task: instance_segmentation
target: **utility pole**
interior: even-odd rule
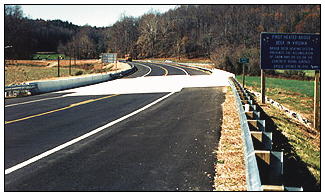
[[[58,77],[60,77],[60,56],[58,56]]]
[[[71,55],[70,55],[69,68],[69,74],[71,77]]]
[[[74,64],[76,67],[76,49],[74,47]]]

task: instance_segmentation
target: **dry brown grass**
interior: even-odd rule
[[[81,60],[77,61],[77,66],[72,66],[72,76],[69,75],[69,60],[60,60],[60,78],[57,77],[57,61],[53,61],[27,60],[11,60],[11,63],[6,62],[5,71],[5,85],[20,84],[26,82],[38,80],[48,80],[61,79],[64,77],[75,77],[77,72],[82,71],[83,75],[89,74],[93,74],[105,72],[114,72],[124,70],[130,68],[130,66],[124,63],[117,63],[117,65],[112,66],[110,65],[107,67],[102,63],[97,60]],[[72,61],[72,65],[74,65],[74,61]]]
[[[9,60],[11,61],[6,61],[6,64],[9,65],[31,65],[44,66],[48,66],[53,63],[57,63],[59,61],[55,60],[18,60]],[[76,65],[94,64],[100,63],[100,60],[96,59],[90,59],[88,60],[76,60]],[[60,65],[63,66],[69,66],[70,64],[70,60],[66,60],[60,60]],[[71,64],[74,65],[75,65],[75,61],[73,60],[71,60]]]
[[[243,148],[243,144],[241,136],[241,132],[239,116],[236,108],[234,95],[230,89],[225,88],[226,94],[226,98],[223,104],[223,119],[222,126],[221,135],[218,147],[216,151],[217,161],[215,168],[216,176],[215,174],[214,185],[215,191],[246,191],[246,178],[244,160]]]

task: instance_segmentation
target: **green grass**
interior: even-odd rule
[[[284,151],[284,163],[285,181],[291,186],[303,186],[305,191],[320,191],[320,133],[307,128],[286,115],[285,113],[269,105],[263,105],[262,108],[269,118],[265,118],[267,129],[273,133],[273,151]],[[267,77],[266,80],[266,96],[275,100],[289,108],[302,114],[312,122],[313,120],[313,107],[314,85],[314,81],[305,81],[274,78]],[[260,92],[260,76],[246,76],[245,86],[255,91]],[[242,83],[242,76],[236,76],[237,80]]]
[[[308,119],[312,122],[313,118],[313,108],[314,86],[314,81],[306,81],[294,80],[275,78],[266,78],[266,96],[274,100],[275,100],[291,109],[304,115]],[[245,76],[245,87],[248,87],[255,91],[260,92],[260,76]],[[242,83],[242,76],[236,76],[237,80]]]
[[[294,121],[283,112],[278,110],[272,106],[270,107],[266,106],[262,106],[265,113],[270,117],[271,121],[267,120],[266,125],[269,130],[273,132],[273,150],[278,151],[284,151],[284,178],[287,183],[293,183],[290,185],[299,186],[303,186],[305,191],[320,191],[320,133],[310,130],[307,128]]]
[[[266,78],[266,87],[267,89],[271,88],[276,88],[284,90],[293,92],[309,97],[313,97],[314,95],[314,82],[312,81],[308,81],[292,80],[288,79],[272,78]],[[245,79],[245,84],[249,86],[252,86],[258,89],[260,89],[261,82],[260,81],[260,76],[246,76]],[[241,76],[236,76],[236,79],[240,82],[242,82],[242,76],[240,75]]]
[[[309,77],[314,77],[315,75],[315,71],[313,70],[306,70],[302,71],[305,72],[306,76]],[[286,71],[284,70],[276,70],[276,72],[280,73],[284,73]]]
[[[33,60],[41,60],[43,59],[54,60],[58,59],[59,56],[63,57],[64,60],[66,58],[64,54],[34,54],[32,57]]]
[[[16,84],[17,84],[28,81],[44,79],[51,78],[56,78],[58,74],[57,70],[58,71],[57,67],[47,68],[36,67],[24,66],[10,66],[5,72],[5,85]],[[62,77],[69,76],[69,68],[60,68],[60,76]],[[83,75],[84,74],[90,73],[90,70],[79,69],[77,68],[73,68],[71,69],[72,75],[74,75],[79,71],[83,71]]]

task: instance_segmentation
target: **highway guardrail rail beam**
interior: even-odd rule
[[[242,137],[244,145],[246,173],[247,191],[303,191],[303,187],[287,187],[283,185],[284,164],[283,157],[283,152],[273,151],[272,148],[272,132],[267,129],[265,122],[261,117],[260,113],[257,109],[257,105],[248,91],[242,87],[240,83],[234,78],[230,78],[231,87],[236,99],[237,108],[239,113],[242,132]]]

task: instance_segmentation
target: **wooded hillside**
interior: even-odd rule
[[[62,52],[69,56],[75,56],[79,58],[98,58],[102,52],[116,52],[121,56],[129,52],[135,58],[176,57],[196,58],[201,57],[209,58],[220,68],[237,73],[241,71],[237,62],[239,57],[244,56],[251,58],[248,73],[258,72],[259,62],[259,38],[261,32],[312,33],[320,33],[320,5],[183,5],[164,13],[149,12],[137,18],[126,16],[122,17],[111,27],[100,28],[88,26],[76,26],[71,23],[58,20],[53,21],[33,20],[24,16],[19,6],[5,6],[5,46],[13,46],[5,50],[5,58],[23,59],[30,58],[31,54],[40,51],[55,51]]]

